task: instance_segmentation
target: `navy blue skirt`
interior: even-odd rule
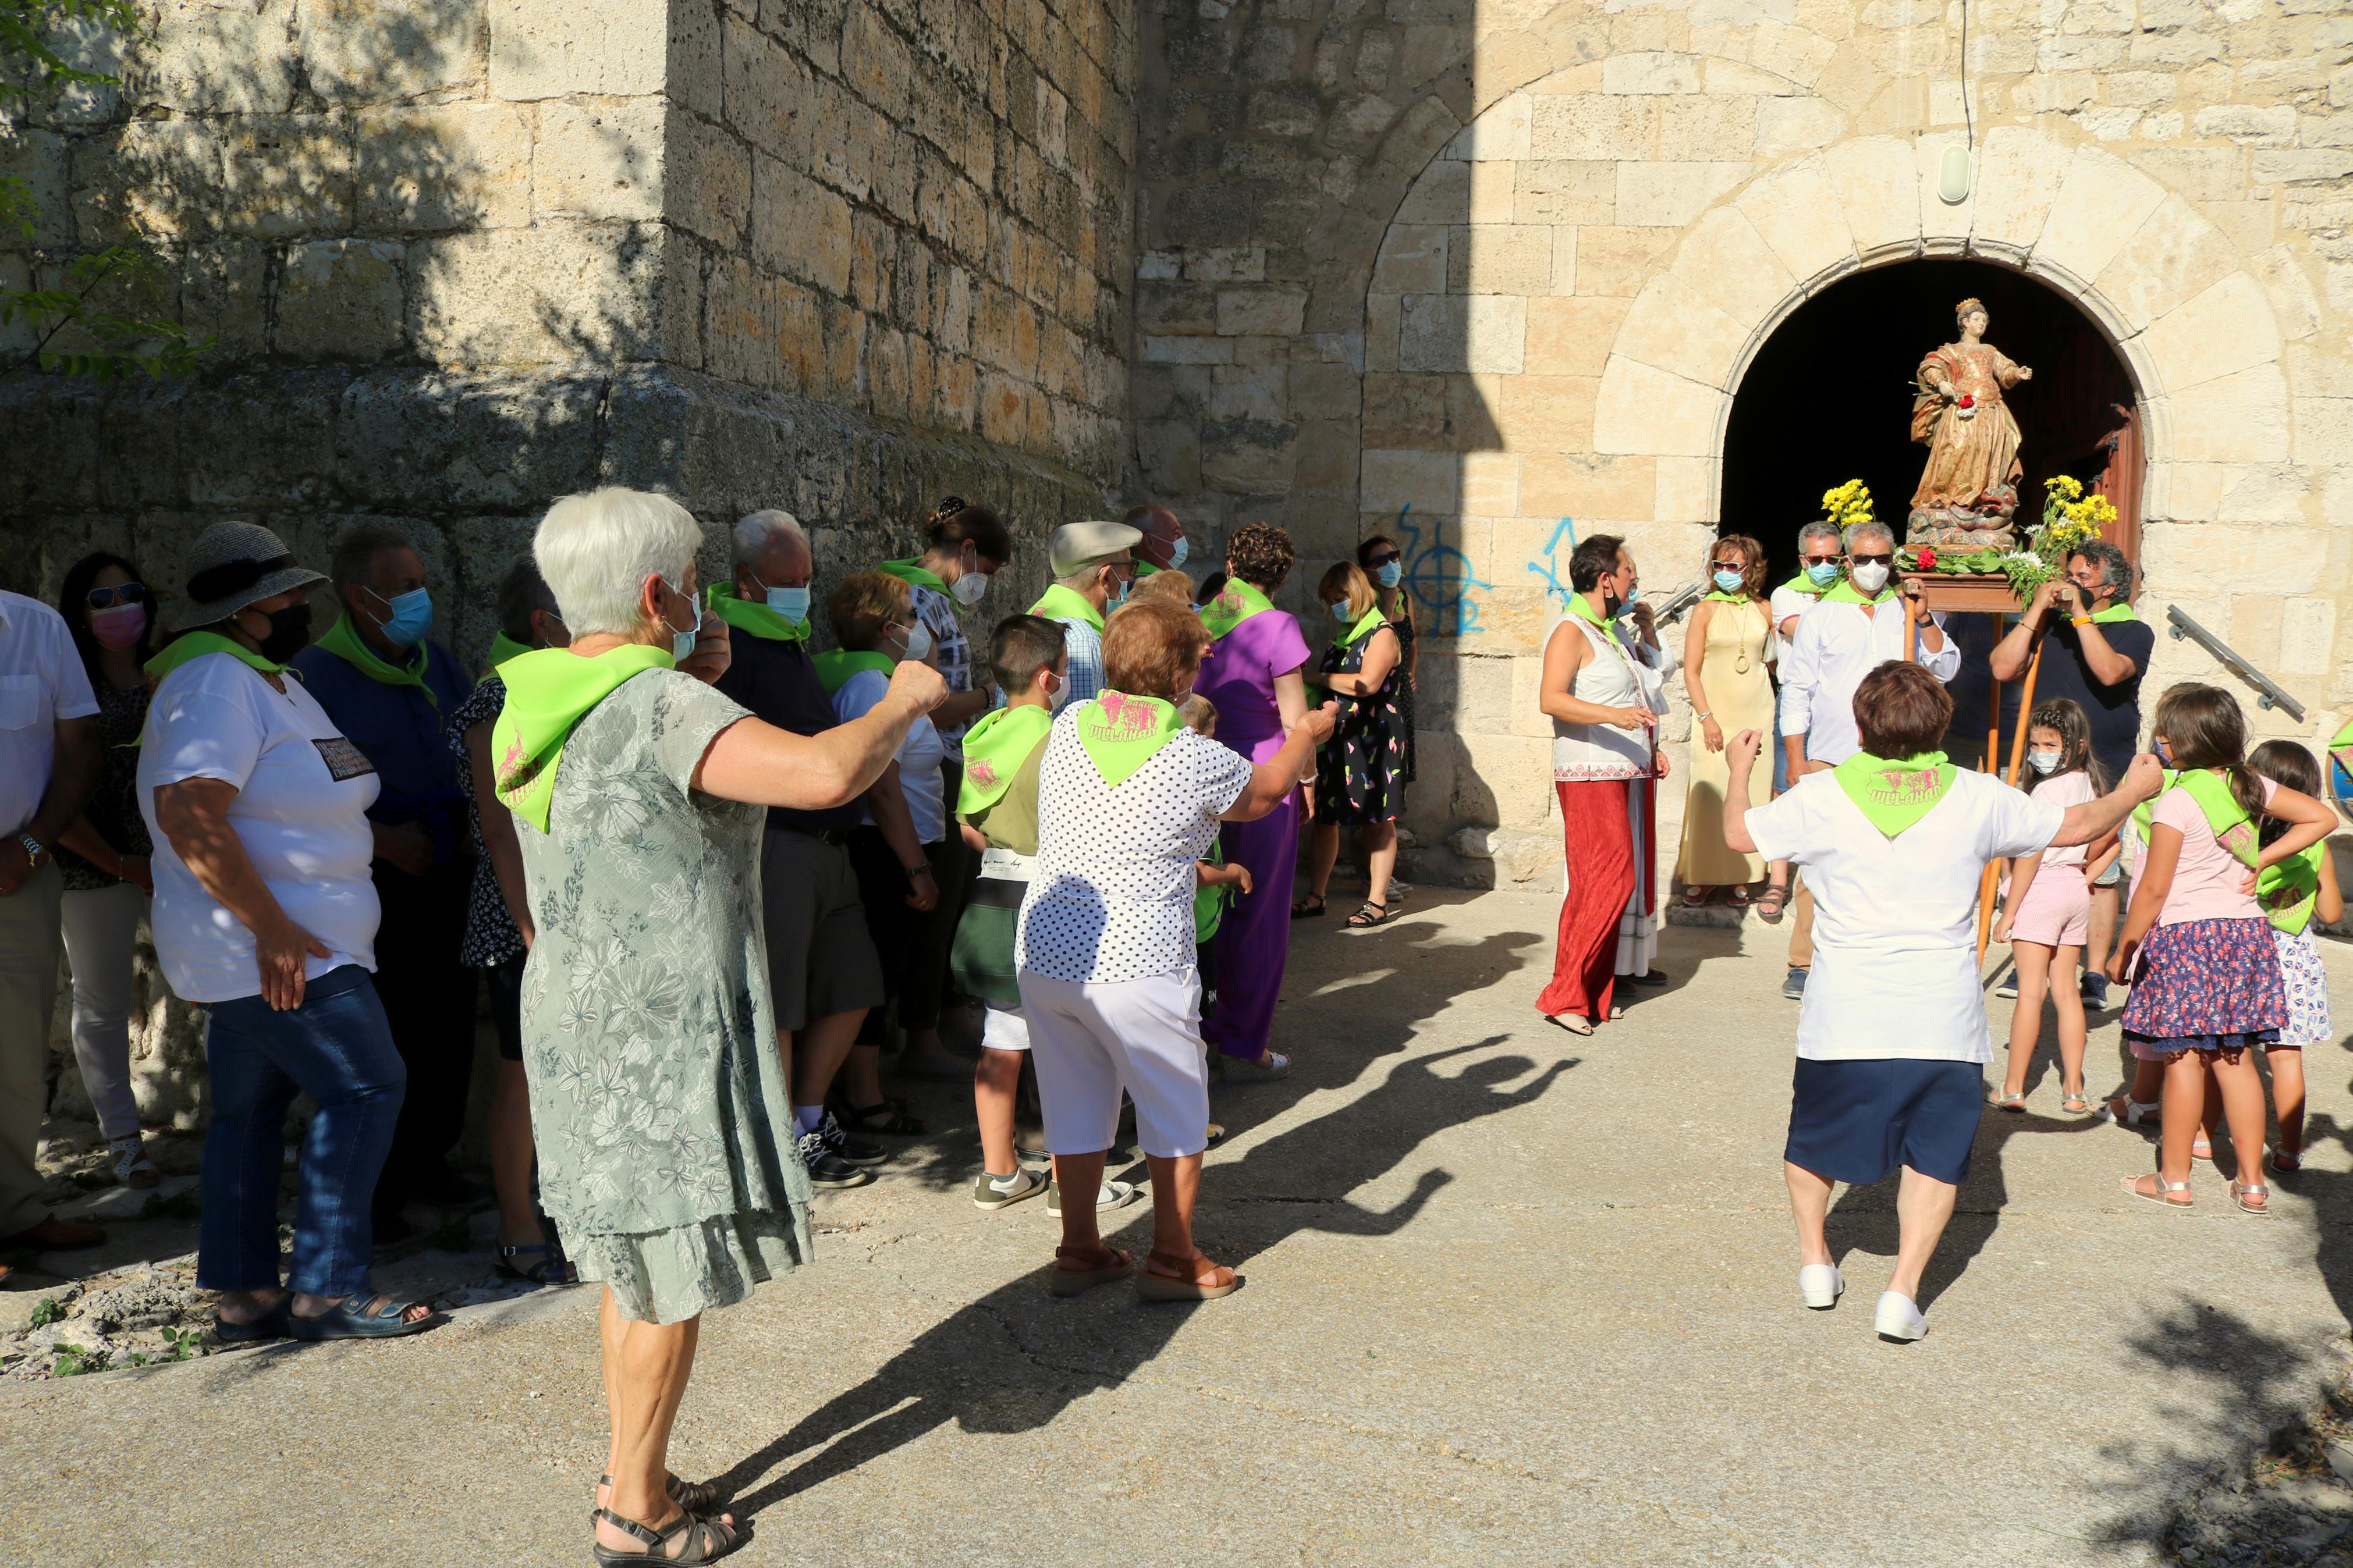
[[[1820,1061],[1798,1060],[1785,1160],[1823,1177],[1857,1185],[1872,1184],[1905,1166],[1955,1186],[1966,1181],[1984,1099],[1983,1069],[1975,1062],[1902,1058]]]

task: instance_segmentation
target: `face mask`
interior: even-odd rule
[[[926,626],[918,622],[909,628],[902,657],[905,661],[919,662],[929,657],[933,647],[933,638]]]
[[[2037,773],[2049,774],[2056,769],[2061,760],[2059,752],[2054,751],[2029,751],[2028,757],[2030,764]]]
[[[769,607],[790,623],[797,624],[807,621],[811,601],[811,592],[807,586],[766,589],[766,601]]]
[[[1384,563],[1376,569],[1376,581],[1382,588],[1396,588],[1401,580],[1401,563],[1392,560]]]
[[[1884,587],[1890,575],[1891,569],[1888,564],[1877,563],[1865,563],[1854,566],[1849,574],[1856,588],[1866,595],[1875,595]]]
[[[1745,575],[1740,571],[1719,571],[1713,573],[1713,581],[1719,590],[1727,593],[1736,592],[1745,584]]]
[[[2155,752],[2163,765],[2169,768],[2174,765],[2168,743],[2160,739],[2155,742]]]
[[[976,605],[987,592],[988,578],[976,569],[964,572],[951,586],[950,593],[956,604],[967,608]]]
[[[414,647],[425,637],[432,624],[433,613],[430,596],[426,589],[418,588],[386,598],[372,590],[365,590],[387,608],[389,615],[379,628],[385,637],[397,646],[405,647]]]
[[[120,650],[134,647],[149,625],[147,609],[143,604],[117,605],[91,612],[89,617],[90,629],[93,637],[104,647]]]
[[[1819,586],[1827,587],[1835,583],[1839,574],[1839,568],[1835,560],[1810,564],[1806,569],[1807,574],[1810,581]]]
[[[1348,604],[1345,602],[1335,602],[1327,606],[1335,621],[1345,625],[1351,621]]]
[[[1132,591],[1132,581],[1117,583],[1112,591],[1107,595],[1106,605],[1106,611],[1116,610],[1125,605]]]
[[[305,602],[286,606],[268,614],[270,630],[259,642],[259,651],[263,658],[274,663],[284,664],[310,643],[312,615],[311,605]]]
[[[672,631],[672,654],[674,666],[683,663],[692,655],[699,633],[699,618],[682,631],[668,621],[665,613],[661,618],[665,626]],[[666,579],[659,579],[668,587],[692,604],[691,596]]]
[[[1168,569],[1175,570],[1182,567],[1188,558],[1188,541],[1180,534],[1170,546]]]
[[[1060,712],[1068,699],[1068,682],[1063,677],[1048,673],[1053,683],[1052,688],[1047,694],[1050,704],[1050,711]]]

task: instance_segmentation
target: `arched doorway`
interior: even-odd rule
[[[2120,514],[2114,539],[2137,564],[2142,458],[2136,388],[2126,367],[2100,328],[2063,294],[2022,273],[1978,259],[1916,259],[1853,274],[1798,306],[1758,350],[1736,388],[1725,431],[1719,531],[1752,534],[1767,545],[1776,583],[1793,573],[1797,528],[1820,514],[1820,494],[1851,478],[1862,478],[1901,541],[1926,452],[1909,435],[1913,380],[1925,352],[1954,338],[1954,306],[1965,298],[1981,299],[1992,317],[1987,340],[2036,374],[2010,396],[2021,434],[2019,521],[2039,516],[2045,479],[2064,472],[2114,501]],[[1964,650],[1963,672],[1952,684],[1955,756],[1974,759],[1985,742],[1989,685],[1984,658],[1996,631],[1989,616],[1957,617],[1953,629]],[[2015,726],[2019,689],[2006,687],[2002,734]]]

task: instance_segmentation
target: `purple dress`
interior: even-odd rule
[[[1254,890],[1233,898],[1215,937],[1218,974],[1218,1001],[1202,1026],[1203,1038],[1227,1056],[1254,1060],[1267,1049],[1287,959],[1290,900],[1301,823],[1296,791],[1275,810],[1254,823],[1226,823],[1220,832],[1225,861],[1248,867]],[[1199,670],[1194,689],[1217,710],[1216,738],[1255,764],[1268,762],[1281,751],[1284,733],[1274,693],[1275,678],[1302,669],[1313,654],[1293,616],[1273,609],[1247,619],[1217,642]]]

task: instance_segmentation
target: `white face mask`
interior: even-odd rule
[[[1885,586],[1890,575],[1891,568],[1886,564],[1873,562],[1855,565],[1849,575],[1855,587],[1866,595],[1875,595]]]
[[[1169,569],[1174,570],[1183,567],[1188,557],[1188,542],[1181,533],[1169,547]]]
[[[976,605],[986,595],[988,584],[988,577],[977,569],[976,559],[974,564],[965,566],[950,589],[950,593],[956,605],[967,608]]]
[[[2037,773],[2049,774],[2058,767],[2062,754],[2055,751],[2032,750],[2028,752],[2029,763]]]
[[[1050,711],[1059,712],[1064,706],[1069,695],[1067,678],[1049,671],[1049,678],[1052,682],[1051,689],[1047,693],[1050,703]]]
[[[926,626],[918,621],[908,629],[902,658],[907,661],[920,662],[927,658],[933,649],[933,638]]]

